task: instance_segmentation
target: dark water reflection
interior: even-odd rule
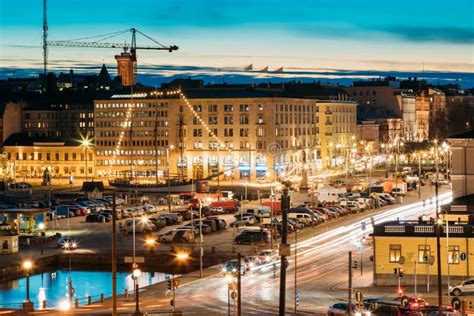
[[[106,297],[111,297],[112,289],[112,272],[84,271],[80,271],[56,270],[56,271],[30,275],[30,298],[34,303],[36,308],[40,308],[41,302],[46,299],[48,307],[58,306],[60,302],[68,299],[69,295],[69,281],[72,277],[72,284],[75,291],[74,297],[79,299],[79,305],[86,304],[88,296],[92,296],[93,300],[98,300],[102,292]],[[0,307],[17,307],[26,297],[26,277],[12,281],[0,283]],[[163,281],[169,276],[165,273],[151,272],[142,272],[138,280],[140,288]],[[131,293],[133,290],[133,281],[129,272],[117,272],[117,293],[122,294],[126,288]]]

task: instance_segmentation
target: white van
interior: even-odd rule
[[[148,221],[136,220],[135,223],[135,232],[138,233],[147,233],[152,232],[157,229],[156,228],[156,227],[152,222]],[[124,224],[120,229],[121,231],[125,231],[127,233],[133,233],[133,220],[126,220]]]
[[[288,218],[293,218],[298,220],[302,220],[301,219],[307,223],[307,224],[311,224],[313,221],[313,220],[312,216],[306,213],[288,213]]]

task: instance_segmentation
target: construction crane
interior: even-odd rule
[[[178,50],[178,46],[174,45],[166,46],[140,31],[135,28],[131,28],[126,30],[83,38],[68,40],[46,41],[47,45],[50,46],[90,48],[122,48],[123,52],[115,57],[118,63],[118,74],[122,76],[122,84],[125,86],[131,86],[135,85],[137,57],[136,50],[165,50],[171,52]],[[124,34],[130,32],[132,33],[131,43],[116,43],[106,42],[107,40]],[[155,44],[152,46],[137,46],[136,36],[138,33]]]

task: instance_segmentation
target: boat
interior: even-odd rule
[[[168,187],[168,183],[141,183],[124,179],[116,179],[112,180],[109,180],[109,185],[116,188],[119,191],[132,191],[152,193],[171,193],[192,192],[196,192],[196,182],[191,181],[187,181],[171,180]]]

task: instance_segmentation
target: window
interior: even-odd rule
[[[263,106],[264,105],[260,104],[258,106],[258,111],[263,111]]]
[[[249,116],[247,115],[240,115],[240,124],[249,124]]]
[[[217,112],[217,104],[210,104],[208,107],[208,111],[211,112]]]
[[[224,124],[227,125],[232,125],[233,123],[233,117],[229,115],[228,115],[224,117]]]
[[[401,256],[401,245],[399,244],[395,244],[397,245],[389,245],[389,262],[392,263],[398,263]]]
[[[229,104],[225,104],[224,107],[224,112],[233,112],[233,105]]]
[[[243,128],[245,129],[240,129],[240,136],[243,137],[248,137],[249,135],[249,129],[247,128]]]
[[[265,136],[265,129],[261,127],[257,127],[257,136],[261,137]]]
[[[218,124],[218,120],[217,116],[209,116],[209,125],[214,125]]]
[[[227,137],[233,137],[233,129],[224,129],[224,136]]]
[[[451,264],[459,264],[459,260],[460,248],[459,246],[451,246],[450,244],[449,249],[449,255],[448,262]]]
[[[202,112],[202,108],[201,105],[194,105],[193,107],[194,111],[198,112]]]
[[[249,110],[249,105],[245,104],[240,104],[240,111],[243,112],[248,112]]]
[[[202,137],[202,129],[193,129],[193,136],[196,137]]]
[[[429,258],[431,255],[430,249],[430,245],[418,245],[418,263],[425,263],[425,264],[429,262]]]

